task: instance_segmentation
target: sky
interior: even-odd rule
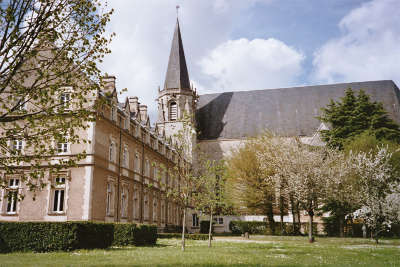
[[[112,53],[106,56],[101,68],[104,72],[117,77],[117,91],[127,88],[127,92],[120,96],[121,102],[127,96],[138,96],[141,103],[148,105],[151,122],[154,123],[156,118],[156,99],[158,86],[163,87],[177,14],[175,6],[180,5],[179,18],[190,79],[200,95],[221,92],[279,88],[296,86],[389,79],[395,81],[400,87],[400,0],[128,0],[108,0],[108,5],[115,10],[107,29],[108,34],[114,32],[116,36],[110,46]]]

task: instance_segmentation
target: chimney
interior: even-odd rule
[[[114,76],[105,76],[102,78],[103,86],[103,92],[107,94],[111,95],[116,88],[116,77]]]
[[[139,113],[139,106],[138,97],[136,96],[132,97],[129,97],[130,112],[137,114]]]
[[[139,108],[141,119],[141,121],[146,121],[148,116],[147,115],[147,105],[140,105]]]

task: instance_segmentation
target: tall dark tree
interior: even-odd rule
[[[327,107],[322,109],[323,113],[320,120],[329,124],[330,130],[322,131],[322,137],[329,147],[339,148],[342,149],[346,141],[366,131],[375,136],[379,140],[384,139],[400,143],[400,126],[391,119],[389,115],[380,102],[372,102],[369,95],[368,95],[361,89],[357,95],[351,88],[345,91],[345,96],[339,101],[332,101]]]

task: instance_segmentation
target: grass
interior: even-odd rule
[[[239,237],[217,237],[210,250],[207,246],[207,241],[200,241],[188,240],[185,253],[180,251],[180,239],[159,239],[157,245],[153,247],[132,247],[112,248],[105,250],[81,250],[68,253],[64,252],[46,253],[22,253],[0,254],[0,266],[400,266],[400,240],[391,239],[383,240],[376,246],[372,240],[349,238],[317,238],[317,242],[310,245],[305,237],[254,236],[249,240],[245,240]]]

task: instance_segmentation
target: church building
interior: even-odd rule
[[[232,148],[236,147],[249,138],[262,133],[267,130],[285,137],[298,137],[304,142],[311,145],[323,145],[318,132],[327,127],[317,119],[321,109],[332,101],[343,97],[346,89],[363,90],[370,95],[372,100],[382,102],[390,115],[396,122],[400,124],[400,91],[394,82],[389,80],[360,82],[260,90],[249,90],[211,94],[199,95],[191,84],[185,56],[179,21],[177,21],[173,37],[164,86],[157,91],[158,114],[157,121],[152,124],[147,113],[147,106],[140,103],[136,96],[128,97],[122,104],[118,101],[115,83],[116,78],[112,76],[106,77],[100,97],[110,97],[110,105],[106,105],[95,122],[89,122],[90,127],[82,132],[82,137],[92,141],[86,145],[66,145],[63,156],[85,149],[88,156],[75,167],[58,174],[49,174],[47,178],[50,183],[38,193],[34,201],[23,183],[20,174],[6,177],[9,182],[7,188],[0,190],[0,221],[82,221],[133,222],[157,224],[160,229],[181,224],[181,211],[178,205],[166,195],[167,187],[178,187],[180,182],[169,178],[160,165],[170,167],[180,163],[177,157],[172,137],[182,129],[185,114],[193,117],[197,128],[197,138],[192,139],[192,147],[196,144],[213,159],[222,159],[228,156]],[[188,216],[187,224],[190,231],[197,231],[199,224],[198,215],[194,213]],[[10,191],[26,193],[26,198],[21,201],[5,197]],[[226,230],[227,221],[217,219],[221,230]]]

